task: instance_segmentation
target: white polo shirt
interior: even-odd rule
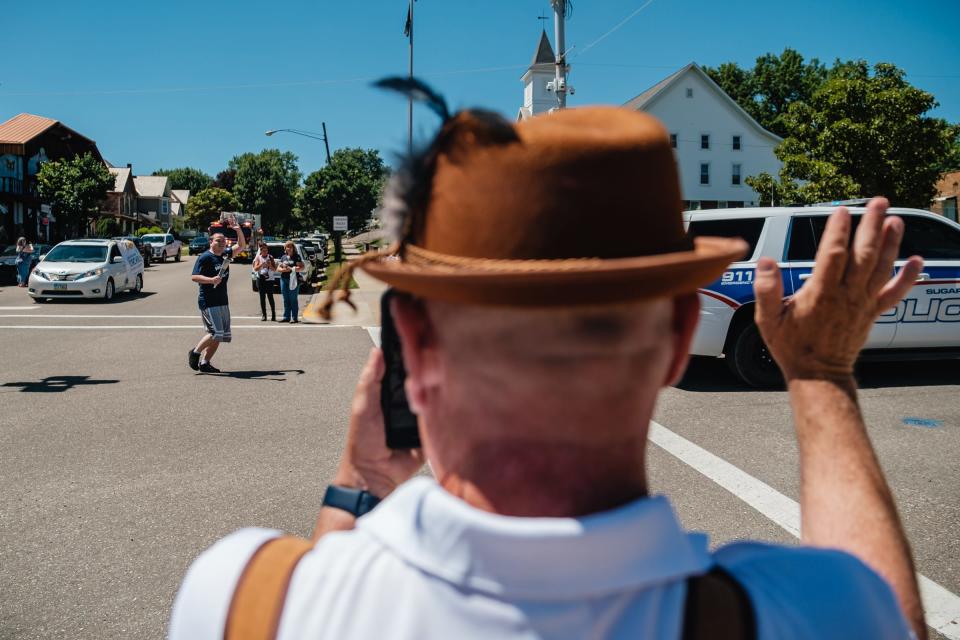
[[[756,611],[758,638],[907,638],[911,635],[889,586],[855,557],[838,551],[751,543],[735,543],[710,554],[706,535],[683,531],[666,497],[644,498],[615,510],[582,518],[515,518],[482,512],[453,497],[429,479],[416,478],[402,485],[350,531],[328,534],[300,562],[292,577],[278,633],[279,640],[326,638],[339,640],[385,638],[490,639],[581,638],[680,638],[687,578],[720,564],[746,588]],[[221,639],[233,588],[248,560],[262,543],[282,533],[273,530],[243,529],[214,544],[193,563],[175,600],[169,632],[171,640]]]

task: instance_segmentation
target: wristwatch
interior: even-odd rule
[[[322,505],[340,509],[359,517],[373,510],[381,500],[372,494],[364,490],[343,487],[331,485],[327,487]]]

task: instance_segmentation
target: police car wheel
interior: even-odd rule
[[[112,279],[108,279],[104,290],[103,301],[108,302],[112,300],[114,296],[115,291],[115,287],[114,283]]]
[[[729,367],[734,374],[750,386],[758,388],[773,388],[783,385],[783,378],[778,366],[767,349],[755,324],[751,323],[744,327],[734,341],[731,349],[726,358]]]
[[[134,287],[132,292],[137,295],[141,293],[143,286],[143,281],[142,274],[137,274]]]

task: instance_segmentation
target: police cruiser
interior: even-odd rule
[[[777,260],[783,275],[785,296],[795,293],[812,274],[816,252],[828,217],[836,206],[801,207],[703,210],[684,212],[684,222],[691,236],[742,237],[751,247],[745,260],[731,264],[719,279],[698,291],[701,305],[700,323],[691,348],[691,355],[724,358],[734,374],[752,387],[769,387],[783,383],[779,370],[770,356],[753,321],[755,298],[753,288],[756,260],[765,255]],[[874,325],[861,356],[861,360],[936,359],[960,357],[960,225],[941,216],[920,210],[892,208],[887,213],[903,218],[905,229],[895,269],[901,268],[908,256],[917,255],[924,257],[924,269],[912,291],[894,308],[884,313]],[[854,230],[865,210],[861,207],[850,207]]]

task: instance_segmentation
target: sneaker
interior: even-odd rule
[[[197,353],[192,349],[189,351],[188,363],[191,369],[196,371],[199,370],[199,365],[201,354]]]
[[[199,365],[199,371],[205,373],[221,373],[221,371],[208,362],[209,363],[204,363]]]
[[[290,319],[286,318],[284,318],[280,320],[277,322],[284,323],[290,322]]]
[[[291,323],[299,323],[299,320],[297,319],[293,319],[292,318]]]

